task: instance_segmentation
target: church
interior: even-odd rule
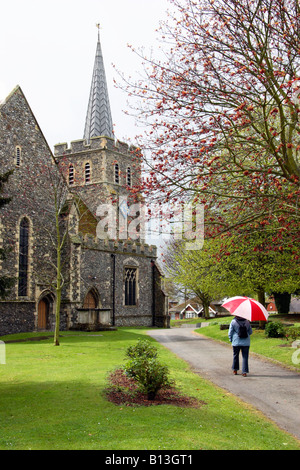
[[[141,175],[140,150],[115,139],[99,33],[83,139],[57,144],[52,152],[21,88],[17,86],[0,106],[0,150],[1,174],[13,169],[12,175],[4,186],[4,196],[9,196],[12,200],[0,209],[0,248],[6,249],[7,255],[0,263],[1,276],[14,277],[14,285],[0,302],[0,335],[25,332],[54,330],[57,295],[54,285],[59,268],[62,284],[60,318],[60,330],[78,329],[90,331],[121,326],[150,326],[169,327],[169,320],[167,298],[163,290],[163,276],[157,261],[157,247],[145,243],[143,232],[129,210],[134,205],[139,216],[143,201],[142,196],[137,192]],[[58,249],[61,255],[58,267]],[[130,223],[134,230],[127,230]],[[106,217],[111,212],[115,217]]]

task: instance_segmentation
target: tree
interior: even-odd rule
[[[23,166],[22,184],[20,190],[26,209],[26,213],[33,222],[34,232],[31,243],[35,254],[31,269],[34,280],[41,290],[51,292],[55,298],[55,312],[54,345],[59,346],[60,316],[62,293],[68,282],[69,272],[68,241],[74,227],[78,221],[76,200],[71,197],[66,182],[53,161],[35,166],[33,175],[28,167]],[[8,205],[4,215],[9,220],[17,209],[14,205]],[[36,189],[36,181],[40,182]],[[37,208],[42,209],[37,212]]]
[[[180,240],[175,240],[172,237],[165,246],[162,260],[164,264],[165,270],[165,276],[164,289],[170,300],[177,300],[182,299],[186,302],[188,298],[192,295],[197,295],[194,290],[194,289],[187,285],[187,282],[181,282],[178,277],[178,273],[179,273],[181,269],[180,262],[180,254],[185,253],[185,245],[184,241]]]
[[[146,151],[145,165],[148,171],[141,188],[149,198],[158,198],[162,201],[191,199],[218,209],[206,223],[218,224],[218,232],[257,220],[265,221],[270,217],[280,217],[287,223],[293,219],[299,220],[298,206],[300,173],[299,154],[300,149],[299,120],[299,82],[300,19],[298,2],[284,0],[170,0],[175,9],[171,23],[162,25],[161,37],[170,47],[164,63],[142,56],[145,62],[145,78],[129,86],[130,93],[141,99],[138,106],[139,120],[150,123],[150,132],[140,141],[141,147],[151,150],[151,158]],[[229,208],[233,216],[224,218],[223,213]]]
[[[274,297],[275,303],[277,310],[278,313],[288,313],[289,311],[290,304],[291,298],[291,293],[285,292],[280,293],[276,292],[273,293]]]
[[[5,298],[6,295],[9,290],[13,285],[15,281],[14,279],[3,274],[0,278],[0,298]],[[14,171],[9,171],[4,174],[0,175],[0,194],[4,193],[3,192],[3,185],[8,181],[9,177],[13,172]],[[7,204],[11,201],[11,197],[0,196],[0,208]],[[0,252],[0,260],[4,260],[7,255],[8,251],[7,249],[1,247]]]
[[[177,250],[176,261],[173,265],[173,273],[174,279],[191,288],[207,306],[212,299],[219,297],[239,295],[256,296],[261,303],[265,305],[265,292],[271,292],[276,293],[276,298],[281,297],[287,293],[294,293],[300,286],[300,258],[294,255],[294,251],[299,252],[299,239],[297,245],[289,242],[294,240],[294,235],[284,232],[281,238],[281,244],[272,242],[272,235],[276,234],[278,227],[274,226],[267,229],[255,229],[250,226],[247,235],[243,229],[238,237],[236,232],[232,235],[225,233],[219,237],[206,240],[203,249],[199,251],[193,250]]]
[[[66,253],[67,245],[70,237],[76,229],[79,219],[79,211],[77,199],[71,195],[63,177],[59,172],[53,172],[50,166],[44,170],[48,172],[48,177],[50,188],[49,192],[50,202],[49,206],[45,209],[44,216],[41,230],[45,232],[46,239],[52,241],[49,245],[50,251],[47,259],[47,263],[52,269],[42,274],[43,282],[49,285],[49,287],[55,291],[55,316],[54,345],[59,347],[60,316],[62,293],[64,288],[68,282],[67,278],[69,269],[68,268],[69,259]]]
[[[169,258],[168,269],[169,274],[173,281],[183,286],[187,289],[195,294],[202,302],[205,318],[209,318],[209,306],[212,301],[225,295],[226,291],[221,281],[217,263],[214,254],[213,240],[209,240],[204,243],[202,250],[186,250],[186,242],[177,243],[173,257]]]
[[[299,258],[294,252],[299,252],[299,240],[296,246],[294,240],[294,235],[285,232],[281,239],[281,243],[273,242],[273,235],[278,238],[277,231],[277,227],[272,226],[267,229],[256,229],[250,228],[247,234],[243,231],[240,237],[236,236],[229,236],[224,234],[221,238],[221,248],[216,255],[217,259],[221,262],[222,270],[227,273],[226,282],[228,289],[236,295],[244,294],[249,295],[255,293],[262,304],[265,305],[265,292],[275,292],[279,293],[288,292],[292,293],[298,288],[299,284],[300,265]]]
[[[56,294],[55,328],[54,335],[54,346],[59,346],[60,313],[62,290],[64,285],[63,268],[63,262],[62,258],[63,254],[63,250],[69,233],[69,215],[67,211],[67,202],[68,190],[66,185],[61,176],[59,176],[52,184],[53,191],[55,224],[56,235],[54,239],[54,243],[56,252],[56,261],[53,265],[56,273],[54,285]]]

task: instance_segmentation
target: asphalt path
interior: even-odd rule
[[[249,372],[248,377],[243,377],[240,370],[237,376],[233,375],[231,368],[232,362],[232,348],[230,344],[226,345],[207,338],[194,332],[192,328],[173,328],[167,329],[150,330],[148,334],[192,366],[192,370],[196,373],[236,396],[241,400],[252,405],[275,423],[282,429],[300,439],[300,373],[292,371],[252,355],[250,345]]]

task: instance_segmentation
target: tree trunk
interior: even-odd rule
[[[266,306],[265,301],[265,294],[264,289],[260,288],[257,292],[258,296],[258,302],[260,302],[264,307]]]
[[[60,315],[61,295],[61,287],[60,289],[56,289],[56,304],[55,323],[54,343],[55,346],[59,346],[59,339],[60,319]]]
[[[55,322],[54,345],[59,347],[59,340],[60,318],[61,297],[62,285],[61,262],[61,241],[59,221],[59,213],[56,207],[56,220],[57,242],[57,255],[56,278],[56,307]]]
[[[260,288],[257,293],[258,295],[258,302],[260,302],[264,307],[266,306],[265,299],[265,293],[263,288]],[[259,321],[259,328],[264,330],[266,321]]]
[[[277,312],[281,314],[288,314],[290,305],[291,298],[291,294],[287,293],[273,293],[276,307],[277,308]]]
[[[149,401],[153,401],[155,398],[156,394],[157,393],[153,391],[149,391],[147,394],[147,397]]]
[[[205,319],[208,319],[209,317],[209,303],[207,302],[203,302],[204,311],[204,315]]]

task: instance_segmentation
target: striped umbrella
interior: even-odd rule
[[[267,321],[269,315],[267,311],[263,305],[254,299],[247,297],[238,296],[227,299],[222,305],[222,306],[229,311],[232,315],[241,317],[249,320],[250,321]]]

